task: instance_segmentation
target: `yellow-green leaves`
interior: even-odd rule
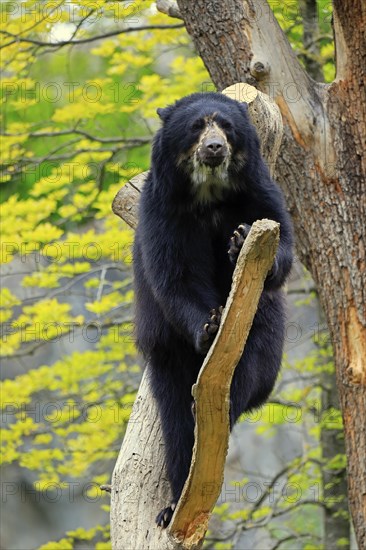
[[[33,472],[35,489],[40,493],[67,491],[71,483],[79,483],[86,496],[105,508],[108,497],[98,489],[98,484],[108,482],[111,463],[116,457],[131,409],[140,374],[134,341],[132,306],[133,295],[131,269],[133,232],[110,211],[113,198],[127,180],[148,168],[152,135],[158,124],[156,109],[188,93],[202,90],[202,83],[210,80],[202,62],[194,53],[184,28],[135,30],[140,26],[157,25],[169,27],[178,23],[157,12],[153,2],[112,2],[105,0],[52,4],[30,1],[5,5],[1,21],[4,43],[1,61],[4,76],[1,89],[2,115],[1,180],[3,189],[1,261],[5,276],[1,296],[1,354],[9,360],[8,377],[1,384],[4,420],[2,460]],[[108,527],[96,527],[88,531],[81,528],[67,533],[63,539],[42,546],[43,550],[72,549],[75,541],[86,540],[89,548],[110,549]],[[100,41],[92,38],[108,31],[121,31]],[[176,59],[170,54],[171,47],[180,49]],[[72,48],[61,44],[70,39],[75,42]],[[77,42],[92,39],[80,46]]]

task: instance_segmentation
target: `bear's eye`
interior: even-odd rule
[[[191,127],[193,131],[197,131],[202,130],[204,126],[204,122],[203,119],[199,119],[194,122],[193,123]]]
[[[222,128],[227,131],[231,131],[232,129],[232,125],[229,121],[225,120],[223,120],[219,122],[219,123]]]

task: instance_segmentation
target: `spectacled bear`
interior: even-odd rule
[[[222,310],[231,288],[232,276],[238,254],[252,223],[259,219],[268,218],[280,223],[280,243],[274,264],[266,280],[255,318],[242,356],[236,368],[231,387],[230,420],[231,427],[243,412],[261,405],[272,391],[280,367],[283,347],[285,318],[282,288],[292,264],[292,228],[281,191],[271,178],[267,167],[260,153],[259,141],[245,105],[218,93],[197,93],[183,98],[158,112],[163,124],[153,143],[151,169],[142,190],[134,247],[135,315],[137,345],[150,365],[150,383],[159,407],[165,444],[166,464],[173,495],[173,501],[157,515],[156,523],[164,528],[169,524],[189,471],[194,440],[194,420],[191,391],[204,358],[218,329]]]

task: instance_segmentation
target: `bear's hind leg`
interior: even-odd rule
[[[231,385],[231,405],[230,418],[232,427],[242,413],[259,407],[264,403],[272,391],[280,369],[282,357],[284,337],[284,326],[285,318],[283,310],[283,301],[281,295],[268,297],[264,292],[260,301],[260,305],[255,318],[242,356],[236,368]]]

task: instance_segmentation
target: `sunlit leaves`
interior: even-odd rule
[[[24,306],[21,314],[15,319],[8,323],[5,336],[1,337],[1,354],[6,356],[15,353],[23,344],[27,344],[31,342],[44,342],[51,341],[62,336],[70,331],[70,327],[75,324],[80,325],[83,321],[83,316],[79,315],[75,316],[71,315],[71,305],[59,302],[55,299],[40,300],[34,305]]]
[[[2,323],[6,321],[12,317],[13,313],[12,308],[20,304],[20,300],[6,287],[0,290],[0,322]]]
[[[39,550],[71,550],[74,548],[72,539],[68,539],[65,538],[61,539],[57,542],[51,542],[41,546]]]

